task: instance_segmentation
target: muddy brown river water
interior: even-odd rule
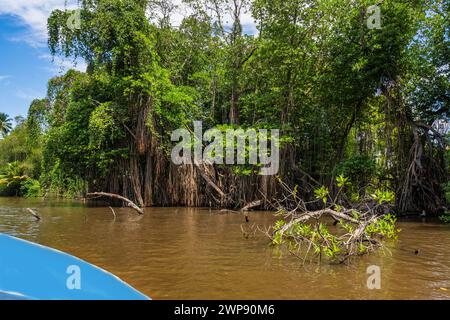
[[[397,224],[402,230],[397,241],[388,245],[389,250],[355,260],[350,265],[325,265],[309,264],[303,267],[297,258],[270,247],[267,239],[260,233],[246,240],[242,234],[240,225],[245,223],[242,215],[205,209],[171,208],[150,208],[145,210],[145,215],[140,216],[130,209],[122,208],[115,209],[117,215],[115,219],[109,208],[99,207],[86,207],[80,203],[68,201],[47,201],[12,198],[0,198],[0,232],[23,238],[64,251],[112,272],[136,288],[154,299],[450,299],[450,227],[433,222],[420,220],[402,221]],[[381,273],[381,290],[369,290],[366,285],[368,276],[366,269],[372,265],[380,266]],[[250,221],[261,226],[269,226],[275,219],[270,211],[250,213]],[[32,216],[23,209],[29,207],[36,209],[42,217],[42,221],[36,222]]]

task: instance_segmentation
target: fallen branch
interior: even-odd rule
[[[330,209],[325,209],[321,210],[313,211],[309,212],[305,212],[301,214],[296,215],[296,218],[293,219],[279,230],[283,233],[290,228],[295,224],[299,223],[303,223],[313,218],[316,219],[320,219],[322,216],[327,214],[337,220],[342,220],[353,223],[358,224],[360,223],[357,220],[349,216],[343,212],[338,212],[334,210]]]
[[[384,246],[382,240],[395,239],[398,231],[395,227],[396,218],[389,214],[390,204],[393,198],[392,193],[378,189],[372,194],[361,197],[361,200],[355,203],[347,200],[343,189],[345,185],[341,184],[335,196],[331,196],[328,190],[322,187],[315,190],[316,197],[323,201],[324,209],[314,210],[314,202],[305,202],[297,196],[297,192],[284,183],[280,182],[286,193],[282,197],[279,203],[278,215],[282,217],[265,233],[274,245],[281,245],[285,244],[289,251],[296,256],[301,257],[304,263],[308,257],[318,257],[320,262],[324,257],[334,262],[343,263],[353,256],[357,256],[372,252]],[[329,229],[330,217],[335,221]],[[298,254],[305,251],[304,255]]]
[[[241,212],[243,212],[245,217],[245,221],[248,223],[250,220],[249,221],[248,211],[253,208],[261,205],[264,202],[261,200],[257,200],[252,202],[244,206],[241,210]]]
[[[109,208],[112,212],[114,216],[114,221],[116,218],[116,214],[113,208],[110,206]]]
[[[209,185],[220,195],[222,199],[225,199],[227,197],[225,193],[217,186],[217,184],[213,182],[211,178],[207,175],[202,167],[196,162],[194,162],[202,177],[207,183]]]
[[[30,208],[25,209],[38,221],[42,220],[41,219],[41,218],[35,211]]]
[[[89,193],[85,196],[90,197],[107,197],[120,200],[126,203],[132,208],[140,214],[143,214],[144,212],[143,210],[130,200],[122,196],[116,194],[100,192],[96,192],[92,193]]]
[[[252,202],[251,202],[244,206],[241,210],[242,211],[248,211],[253,208],[256,207],[260,206],[263,203],[262,200],[257,200]]]
[[[194,164],[200,173],[202,177],[207,183],[210,186],[221,196],[221,201],[228,198],[226,194],[222,190],[222,189],[218,187],[216,183],[211,179],[205,171],[204,169],[204,165],[202,162],[201,165],[198,161],[194,160]],[[185,126],[185,127],[189,132],[195,136],[194,132],[188,127],[190,126]]]

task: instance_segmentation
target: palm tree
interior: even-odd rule
[[[0,134],[3,138],[4,137],[12,130],[12,120],[7,114],[0,112]]]

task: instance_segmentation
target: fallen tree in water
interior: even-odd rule
[[[333,262],[344,262],[351,257],[370,253],[382,247],[385,240],[396,239],[398,231],[395,227],[396,218],[389,212],[392,208],[391,204],[395,198],[393,192],[376,189],[357,201],[348,199],[346,190],[349,186],[348,180],[341,175],[337,179],[337,191],[333,197],[327,188],[323,187],[315,189],[316,201],[307,203],[297,196],[298,187],[292,189],[286,184],[279,181],[285,193],[282,199],[277,201],[278,215],[282,217],[273,227],[265,232],[275,246],[286,246],[291,253],[305,261],[318,257],[321,261],[324,257]],[[323,207],[318,209],[310,209],[318,206]]]
[[[93,193],[89,193],[85,196],[88,198],[108,197],[111,198],[115,199],[120,200],[126,203],[132,208],[138,212],[139,214],[143,214],[144,213],[143,209],[139,207],[134,203],[130,200],[122,196],[116,194],[101,192],[95,192]]]

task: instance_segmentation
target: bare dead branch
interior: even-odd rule
[[[116,194],[101,192],[96,192],[92,193],[89,193],[85,196],[90,197],[107,197],[120,200],[126,203],[132,208],[140,214],[142,214],[144,213],[143,209],[139,207],[134,203],[130,200],[122,196]]]
[[[41,219],[41,218],[35,211],[30,208],[25,209],[38,221],[42,220]]]
[[[116,218],[116,214],[113,208],[110,206],[109,208],[112,212],[114,216],[114,221]]]
[[[263,202],[262,200],[258,200],[251,202],[245,205],[241,210],[242,211],[248,211],[253,208],[260,206]]]

